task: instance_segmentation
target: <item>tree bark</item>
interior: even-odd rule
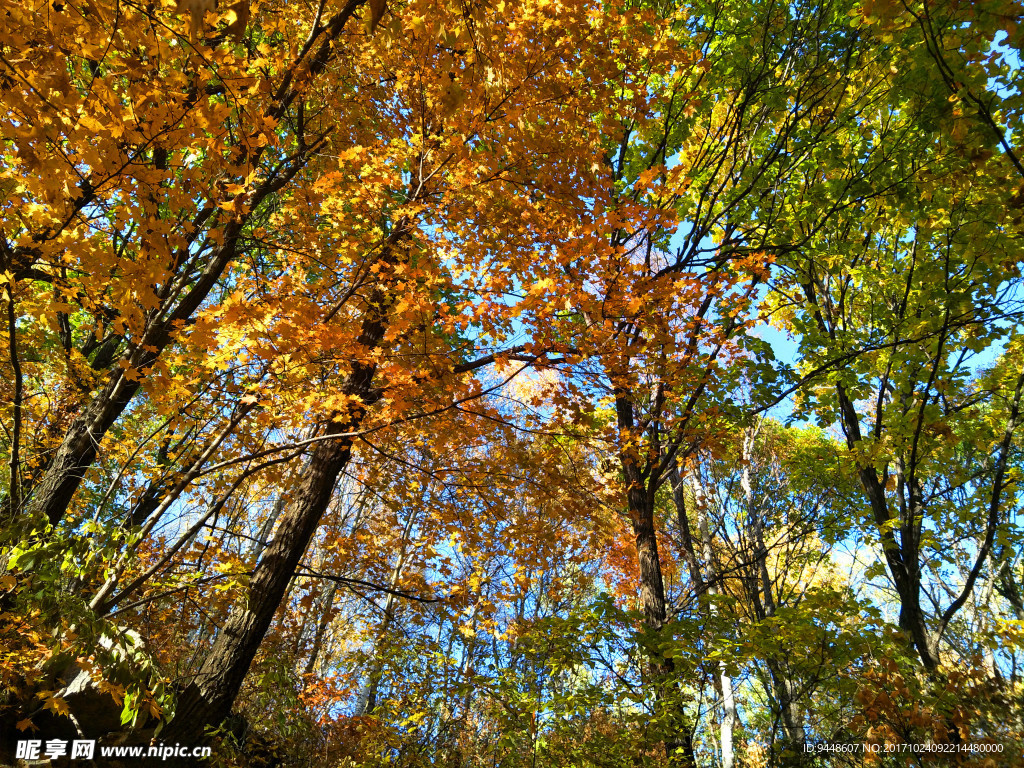
[[[269,627],[289,583],[328,505],[338,475],[348,462],[351,454],[351,438],[341,438],[337,441],[319,445],[301,482],[288,504],[276,533],[254,571],[247,600],[232,612],[200,669],[179,698],[175,715],[166,731],[166,739],[199,743],[207,726],[216,726],[228,715],[246,674]],[[327,432],[347,432],[361,420],[357,418],[336,426]]]
[[[363,350],[340,390],[353,404],[347,413],[336,413],[329,419],[324,436],[338,435],[337,439],[318,443],[300,477],[297,488],[291,492],[279,525],[253,572],[247,599],[233,610],[200,669],[179,697],[175,715],[166,732],[166,740],[175,739],[183,743],[201,741],[208,727],[217,726],[228,715],[245,677],[293,576],[328,506],[338,477],[349,461],[354,438],[351,434],[361,425],[368,407],[380,397],[373,380],[377,367],[373,353],[381,344],[389,323],[389,313],[393,298],[383,282],[372,290],[367,298],[366,314],[355,345]],[[395,250],[409,223],[403,219],[395,227],[384,246],[380,262],[389,268],[396,263]]]
[[[631,520],[639,564],[641,600],[646,626],[657,635],[662,633],[667,620],[666,596],[660,561],[654,517],[654,492],[658,478],[647,476],[641,470],[636,452],[625,447],[620,453],[620,462],[626,484],[628,513]],[[651,657],[651,667],[657,681],[655,693],[658,699],[667,705],[670,731],[665,743],[669,764],[683,768],[697,768],[691,730],[679,696],[674,660],[669,657]],[[617,419],[621,434],[625,436],[627,444],[634,427],[633,403],[625,391],[619,390],[616,394]]]

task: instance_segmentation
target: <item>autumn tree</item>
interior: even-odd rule
[[[330,503],[338,477],[351,463],[356,438],[391,423],[467,402],[483,390],[468,374],[500,360],[533,364],[562,346],[548,339],[521,344],[510,339],[515,293],[549,269],[546,259],[582,230],[607,187],[596,174],[604,147],[592,116],[609,104],[616,60],[647,37],[614,38],[632,14],[604,18],[587,4],[505,6],[416,3],[392,8],[356,1],[313,8],[255,4],[213,17],[176,18],[170,8],[108,5],[10,6],[5,41],[5,178],[10,194],[3,225],[10,368],[6,565],[15,578],[7,602],[25,611],[32,588],[68,583],[72,599],[52,618],[68,638],[109,633],[107,618],[131,608],[148,582],[238,501],[243,488],[266,494],[260,540],[246,563],[229,556],[226,574],[244,585],[200,667],[182,689],[167,737],[191,740],[226,716]],[[154,533],[173,519],[189,521],[175,542],[154,540]],[[167,555],[139,559],[155,546],[171,546]],[[243,9],[250,22],[239,36]]]
[[[786,747],[800,746],[820,679],[802,645],[787,656],[767,648],[772,626],[847,643],[863,603],[841,601],[850,633],[817,628],[798,607],[835,574],[825,555],[843,525],[796,517],[782,500],[828,486],[812,503],[868,538],[893,585],[907,659],[871,668],[837,645],[830,654],[844,681],[861,669],[869,692],[902,678],[910,699],[934,696],[950,661],[984,655],[977,683],[1010,697],[1019,642],[1005,618],[1022,610],[1015,504],[1020,398],[1017,121],[1014,3],[927,4],[841,1],[653,3],[330,0],[315,2],[6,2],[0,27],[0,255],[2,450],[0,561],[5,726],[110,730],[75,723],[69,676],[80,673],[116,706],[114,728],[193,744],[248,717],[297,761],[323,748],[339,759],[453,761],[591,760],[696,766],[717,731],[724,763],[742,759],[737,685],[757,686]],[[842,429],[845,474],[790,462],[796,433],[757,434],[758,415],[793,394],[798,414]],[[752,330],[765,317],[798,340],[797,360],[778,362]],[[962,699],[934,723],[970,728]],[[878,695],[861,708],[897,721]],[[740,636],[749,640],[747,657],[723,650]]]
[[[760,419],[697,451],[685,467],[673,472],[669,532],[679,573],[672,590],[680,614],[688,617],[704,612],[713,618],[701,628],[720,714],[722,765],[733,764],[752,742],[764,745],[771,764],[794,765],[808,763],[804,745],[844,722],[827,702],[832,698],[851,700],[854,688],[845,666],[862,660],[870,648],[871,626],[859,618],[866,605],[857,599],[839,560],[848,520],[857,508],[857,490],[841,470],[840,447],[819,429],[786,428],[771,419]],[[747,739],[736,741],[732,735],[740,730],[740,711],[747,712]],[[753,686],[765,703],[751,711],[747,689]]]
[[[655,498],[674,467],[715,422],[712,394],[720,391],[746,342],[742,337],[774,258],[803,249],[837,212],[861,205],[890,184],[877,171],[888,167],[893,147],[881,140],[857,156],[843,149],[853,125],[892,88],[891,75],[876,62],[875,42],[847,23],[851,5],[836,3],[730,5],[711,3],[679,8],[669,17],[649,8],[647,24],[660,25],[679,65],[666,70],[657,47],[642,59],[623,62],[619,93],[621,118],[609,124],[604,172],[614,190],[606,215],[614,229],[609,237],[566,259],[560,275],[550,277],[550,303],[557,307],[570,296],[554,333],[591,355],[565,378],[567,397],[606,401],[616,414],[604,438],[620,464],[623,502],[631,520],[640,570],[640,588],[646,625],[659,633],[669,619],[655,519]],[[668,751],[690,766],[695,762],[691,740],[693,724],[681,703],[665,738]],[[635,106],[636,95],[653,90],[659,98],[644,111]],[[672,659],[655,659],[665,680],[675,680]],[[803,220],[803,230],[779,226],[792,216]],[[839,158],[824,172],[820,161],[827,156]],[[659,694],[671,700],[674,681]],[[550,324],[546,316],[537,315],[537,328]],[[846,76],[851,69],[863,74],[856,82]],[[762,358],[758,374],[772,371]]]
[[[892,192],[841,214],[812,237],[813,248],[788,255],[771,299],[773,317],[799,340],[798,376],[806,383],[830,370],[825,381],[805,388],[798,396],[805,413],[813,413],[822,425],[837,423],[847,444],[849,465],[862,484],[865,530],[896,596],[902,640],[946,705],[936,707],[935,721],[923,726],[932,738],[968,739],[976,709],[948,694],[954,665],[972,665],[976,652],[952,641],[951,631],[965,607],[977,605],[978,589],[991,595],[991,575],[1001,570],[1007,543],[1017,531],[1015,477],[1019,435],[1021,383],[1017,343],[1019,261],[1008,246],[1018,227],[1005,182],[1015,176],[1013,150],[1003,141],[1013,136],[985,129],[980,115],[948,108],[966,93],[950,96],[941,80],[923,80],[923,61],[932,55],[924,41],[908,43],[898,53],[916,64],[903,67],[887,109],[891,127],[904,134],[903,154],[895,155],[886,175]],[[988,43],[965,26],[957,55],[970,60]],[[872,16],[865,24],[875,30],[878,19]],[[789,226],[808,231],[796,218]]]

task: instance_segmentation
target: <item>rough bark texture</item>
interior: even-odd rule
[[[356,362],[341,389],[355,403],[346,414],[334,414],[324,431],[325,436],[338,435],[337,439],[318,443],[300,477],[297,488],[290,492],[274,537],[264,550],[253,572],[247,600],[233,610],[201,667],[179,698],[175,715],[166,732],[166,740],[199,743],[208,727],[216,726],[227,717],[244,679],[295,572],[328,506],[338,477],[350,459],[353,437],[349,435],[361,425],[367,409],[379,396],[372,382],[377,368],[372,352],[380,346],[388,326],[392,298],[385,284],[380,284],[367,298],[365,316],[356,344],[364,351],[362,359]],[[407,223],[403,220],[396,227],[385,246],[380,262],[389,267],[394,265],[396,245],[402,237]]]
[[[337,477],[349,460],[351,453],[351,438],[340,438],[337,442],[321,443],[314,453],[309,466],[286,508],[274,537],[254,570],[247,602],[231,614],[199,671],[180,697],[174,719],[167,729],[167,740],[200,742],[206,727],[217,724],[227,716],[252,661],[269,627],[291,578],[307,548],[331,497]],[[339,424],[336,432],[350,432]]]
[[[52,524],[56,524],[63,516],[88,469],[95,461],[100,443],[112,425],[122,413],[139,388],[141,382],[131,382],[119,374],[111,377],[106,387],[72,423],[54,457],[47,467],[37,486],[32,491],[32,495],[27,505],[28,518],[45,517]]]

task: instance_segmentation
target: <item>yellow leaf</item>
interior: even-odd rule
[[[43,705],[44,709],[48,709],[59,715],[67,716],[70,712],[67,702],[63,698],[56,697],[50,698]]]

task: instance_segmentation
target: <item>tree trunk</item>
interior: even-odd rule
[[[321,652],[328,628],[332,619],[334,601],[338,588],[338,582],[332,582],[331,586],[324,597],[321,615],[317,625],[309,657],[302,673],[307,676],[313,673]],[[352,536],[358,531],[365,508],[365,502],[357,499],[351,530]],[[343,516],[341,525],[343,526],[347,523],[348,517],[347,513]],[[267,531],[261,539],[265,540],[271,532]]]
[[[733,732],[738,716],[731,678],[727,673],[724,662],[719,662],[719,672],[717,688],[722,698],[723,712],[720,728],[720,737],[723,768],[734,768],[734,753]],[[698,529],[703,550],[704,568],[703,582],[707,593],[714,596],[722,593],[717,571],[705,504],[703,497],[697,503]],[[712,613],[716,609],[712,605]]]
[[[53,525],[62,518],[89,468],[95,461],[98,449],[107,432],[124,411],[142,384],[141,379],[129,380],[128,371],[144,372],[153,365],[173,340],[175,330],[190,319],[206,299],[235,257],[238,238],[263,202],[290,182],[306,164],[308,155],[304,149],[265,178],[248,199],[248,213],[222,222],[217,222],[218,194],[207,198],[193,219],[193,232],[174,255],[171,274],[157,292],[160,305],[150,312],[146,329],[132,344],[120,361],[124,369],[112,367],[107,383],[69,427],[61,444],[43,469],[39,479],[24,497],[23,510],[10,509],[11,517],[30,527],[43,516]],[[323,31],[319,44],[309,49],[307,59],[309,80],[325,72],[336,51],[334,42],[342,33],[351,17],[367,0],[347,0],[343,8],[334,15]],[[188,256],[198,237],[211,225],[220,230],[218,239],[222,244],[213,251],[194,280],[188,277],[196,265],[189,262]],[[286,78],[276,92],[275,100],[264,113],[277,122],[300,95],[297,85]],[[245,141],[237,145],[243,152],[241,166],[258,168],[265,148],[244,149]],[[222,178],[218,183],[230,182],[231,178]],[[10,506],[9,497],[2,504]]]
[[[734,754],[733,732],[738,720],[738,715],[731,677],[726,673],[724,663],[720,663],[720,681],[722,689],[723,707],[723,717],[721,727],[722,768],[733,768],[735,759]]]
[[[894,517],[889,508],[885,495],[885,489],[874,466],[862,466],[857,470],[883,547],[885,560],[900,602],[899,626],[920,658],[924,669],[931,675],[938,667],[936,648],[932,645],[920,600],[919,542],[920,536],[920,519],[915,519],[915,514],[905,514],[898,521],[901,535],[898,542],[893,529]],[[849,449],[854,450],[863,445],[860,417],[844,386],[840,383],[835,383],[840,421]],[[829,303],[828,292],[815,283],[814,275],[808,275],[808,281],[803,287],[806,298],[815,308],[815,316],[819,329],[835,340],[835,310]]]
[[[321,614],[317,624],[308,659],[303,669],[303,675],[308,676],[314,672],[323,644],[327,629],[331,621],[334,600],[338,587],[337,583],[332,583],[325,595],[321,607]]]
[[[633,530],[639,563],[641,600],[646,625],[656,634],[661,633],[667,620],[666,598],[655,529],[653,494],[648,485],[656,487],[657,478],[645,477],[639,466],[636,452],[626,449],[619,454],[627,491],[627,506]],[[651,659],[652,671],[656,679],[656,696],[664,703],[668,697],[669,733],[665,745],[669,764],[683,768],[697,768],[691,730],[679,696],[673,658],[660,657]],[[628,395],[621,390],[616,393],[616,408],[620,432],[628,437],[634,428],[633,405]]]
[[[273,539],[266,547],[253,572],[247,598],[233,610],[200,669],[179,698],[174,718],[167,729],[165,738],[187,743],[202,740],[206,727],[218,725],[229,713],[236,696],[292,578],[328,506],[338,477],[350,459],[354,433],[362,423],[367,407],[380,397],[372,382],[377,368],[373,353],[380,344],[388,327],[389,313],[393,300],[385,284],[380,284],[368,296],[366,313],[355,345],[365,351],[355,362],[340,391],[353,403],[347,413],[336,413],[328,420],[324,436],[338,435],[337,439],[318,443],[300,477],[297,488],[292,491]],[[396,225],[384,247],[380,262],[389,267],[396,263],[395,251],[408,223],[404,219]]]
[[[398,587],[406,557],[408,544],[415,518],[415,513],[411,511],[404,527],[397,560],[390,577],[388,586],[392,591],[387,594],[384,607],[384,617],[377,634],[377,640],[374,647],[374,656],[370,670],[365,679],[358,695],[354,714],[358,716],[366,715],[375,709],[380,680],[383,669],[383,663],[379,657],[380,646],[386,638],[394,619],[396,596],[394,592]]]
[[[206,726],[216,726],[227,716],[253,659],[271,623],[294,571],[298,566],[330,500],[337,476],[348,462],[351,454],[351,438],[341,438],[336,442],[322,443],[314,453],[309,466],[286,509],[274,537],[254,570],[247,600],[232,612],[199,671],[179,698],[175,715],[166,731],[166,739],[184,743],[201,741]],[[332,430],[345,433],[358,423],[358,418]]]
[[[243,228],[242,220],[234,220],[223,226],[223,244],[212,255],[198,280],[176,306],[171,308],[169,299],[150,314],[152,318],[164,316],[162,320],[154,320],[121,360],[123,368],[114,366],[105,386],[91,401],[84,412],[74,419],[52,459],[48,463],[25,506],[28,522],[44,516],[52,524],[56,524],[64,515],[87,470],[95,461],[100,444],[108,431],[125,410],[142,385],[141,377],[134,381],[128,378],[129,371],[144,372],[154,364],[173,339],[173,329],[189,318],[205,299],[235,256],[237,240]],[[265,182],[253,199],[253,208],[270,192]],[[170,282],[163,290],[170,294]]]
[[[899,625],[916,651],[925,670],[931,674],[937,669],[938,661],[931,643],[920,600],[920,577],[918,547],[920,521],[912,514],[908,514],[900,526],[901,540],[897,541],[892,529],[893,519],[885,495],[885,490],[873,465],[858,469],[858,476],[865,491],[883,547],[884,556],[900,602]],[[859,447],[863,440],[858,415],[843,386],[837,383],[837,394],[840,405],[840,415],[848,446],[852,450]]]
[[[741,475],[741,487],[743,491],[746,516],[754,549],[752,568],[756,571],[751,581],[753,588],[750,594],[759,620],[776,615],[778,602],[774,590],[774,582],[768,568],[768,551],[765,542],[763,521],[754,495],[751,469],[754,459],[754,444],[761,424],[745,430],[742,446],[743,469]],[[796,695],[796,687],[786,665],[785,658],[769,656],[766,661],[779,711],[785,739],[783,765],[803,765],[806,761],[803,745],[806,739],[803,714]]]

